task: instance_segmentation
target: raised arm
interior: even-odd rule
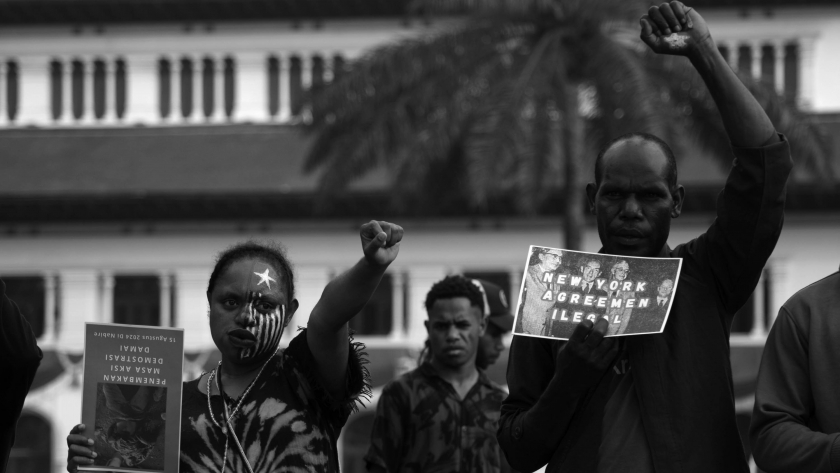
[[[712,38],[706,23],[700,14],[677,0],[650,8],[640,21],[642,30],[640,37],[652,50],[660,54],[682,55],[689,59],[704,81],[718,109],[731,142],[736,147],[755,148],[778,142],[779,138],[771,121],[760,105],[732,70],[718,50]]]
[[[399,245],[403,235],[403,229],[398,225],[381,221],[371,221],[361,227],[360,233],[364,257],[351,268],[334,279],[327,285],[320,299],[311,313],[307,329],[307,343],[316,363],[324,387],[337,398],[344,393],[346,372],[349,354],[348,333],[347,322],[355,316],[365,305],[373,294],[388,266],[396,257],[399,251]]]
[[[567,343],[521,336],[515,336],[511,344],[507,376],[510,393],[502,405],[499,428],[497,438],[507,460],[514,469],[525,471],[533,471],[548,463],[568,432],[574,416],[586,403],[587,399],[617,355],[619,345],[614,338],[603,338],[609,326],[607,320],[600,317],[593,327],[592,321],[585,320],[577,326]]]

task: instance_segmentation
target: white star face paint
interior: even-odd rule
[[[247,326],[244,328],[256,338],[253,346],[242,350],[240,357],[244,360],[259,358],[267,353],[272,353],[276,350],[287,322],[285,304],[281,304],[269,312],[263,313],[257,308],[262,299],[262,293],[249,292],[248,302]]]

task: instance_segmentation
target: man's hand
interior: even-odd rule
[[[600,316],[594,324],[589,320],[584,320],[576,327],[569,340],[558,353],[556,367],[558,373],[563,371],[565,376],[572,376],[581,378],[591,385],[598,381],[603,372],[612,364],[619,350],[619,343],[613,338],[603,338],[609,329],[609,322]]]
[[[361,226],[360,233],[361,241],[365,257],[368,262],[375,265],[387,265],[394,261],[399,251],[399,245],[403,235],[403,228],[395,224],[383,221],[372,221]]]
[[[677,0],[651,7],[646,15],[642,16],[640,20],[641,28],[640,38],[656,53],[674,55],[689,56],[703,49],[715,46],[705,21],[696,11]]]

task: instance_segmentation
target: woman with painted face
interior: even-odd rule
[[[360,345],[350,338],[347,322],[364,307],[388,266],[397,256],[403,231],[400,226],[385,222],[371,221],[360,229],[364,257],[355,266],[330,282],[312,312],[307,326],[283,349],[278,342],[299,305],[294,295],[294,280],[291,266],[282,248],[250,242],[238,245],[220,254],[208,284],[209,322],[214,342],[221,353],[221,362],[211,371],[183,385],[180,473],[266,473],[278,471],[338,472],[337,438],[349,415],[370,391]],[[68,437],[68,471],[75,472],[78,466],[92,464],[97,453],[92,451],[93,441],[85,435],[85,425],[76,425]]]

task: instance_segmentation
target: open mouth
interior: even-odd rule
[[[256,337],[250,332],[244,329],[236,329],[228,332],[228,336],[230,340],[234,345],[242,347],[249,347],[253,346],[256,342]]]

